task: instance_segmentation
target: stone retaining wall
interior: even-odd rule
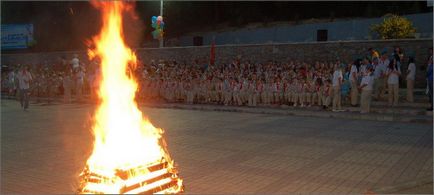
[[[260,62],[265,62],[271,60],[282,61],[286,61],[290,59],[311,62],[318,61],[334,61],[338,59],[345,62],[352,62],[355,58],[360,58],[367,54],[367,49],[372,47],[380,51],[387,50],[391,53],[394,46],[400,46],[404,51],[407,56],[415,56],[417,68],[417,77],[416,86],[421,88],[425,87],[424,71],[428,57],[428,49],[433,46],[433,39],[409,39],[407,40],[386,40],[364,41],[347,41],[325,42],[301,43],[277,44],[239,45],[232,45],[216,46],[216,63],[230,62],[233,58],[239,57],[253,61]],[[137,56],[146,63],[153,59],[175,59],[181,62],[197,59],[208,59],[210,51],[210,46],[202,46],[198,47],[184,47],[136,49]],[[78,54],[82,60],[87,61],[86,51],[77,51],[75,52],[62,52],[40,53],[18,54],[1,54],[2,65],[29,64],[36,65],[57,63],[62,55],[70,60],[73,54]],[[402,67],[403,72],[406,70],[407,64],[405,60]]]

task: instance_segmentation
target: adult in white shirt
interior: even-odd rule
[[[27,110],[29,106],[29,96],[28,92],[30,87],[30,82],[32,81],[32,77],[31,73],[27,70],[27,67],[22,67],[22,68],[18,73],[17,78],[19,83],[20,95],[20,101],[21,107],[25,110]]]
[[[332,107],[333,111],[336,111],[341,110],[341,86],[343,78],[342,72],[342,68],[341,67],[337,67],[333,74],[332,86],[333,88],[333,103]]]
[[[358,88],[357,90],[358,85],[357,85],[359,73],[360,63],[358,60],[356,60],[351,67],[350,72],[350,81],[351,87],[350,96],[351,104],[352,106],[356,106],[358,102]]]
[[[84,68],[79,68],[79,69],[76,76],[76,92],[77,100],[80,101],[81,101],[83,93],[84,81],[85,73],[83,69]]]
[[[372,73],[373,69],[372,68],[368,68],[367,71],[362,79],[359,89],[360,91],[361,89],[361,103],[360,105],[361,113],[369,113],[370,111],[371,97],[373,89],[374,81],[374,77]]]
[[[78,55],[76,54],[74,54],[74,56],[72,60],[71,59],[71,63],[73,70],[77,70],[78,69],[80,65],[80,60],[79,62]]]
[[[416,66],[414,62],[414,58],[410,57],[409,59],[409,63],[407,71],[407,78],[406,76],[407,84],[407,100],[408,102],[412,102],[414,101],[413,94],[414,85],[416,70]]]
[[[397,64],[395,59],[391,61],[390,61],[389,65],[387,69],[387,76],[388,90],[388,94],[389,106],[397,106],[399,97],[399,77],[401,74],[401,72]]]
[[[16,75],[14,71],[15,70],[11,70],[8,74],[8,83],[9,91],[9,95],[15,95],[16,89],[16,83],[15,79]]]
[[[374,58],[373,60],[374,72],[374,98],[378,100],[384,96],[385,92],[385,82],[387,66],[388,64],[381,63],[386,61],[379,60],[378,58]]]

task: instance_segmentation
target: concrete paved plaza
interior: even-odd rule
[[[433,160],[432,144],[433,140],[432,124],[401,123],[286,116],[229,112],[214,112],[170,109],[141,108],[149,117],[155,126],[165,129],[165,136],[172,156],[178,164],[182,178],[184,179],[187,193],[281,193],[303,192],[328,193],[360,193],[392,186],[405,186],[410,182],[421,181],[432,178]],[[23,112],[16,101],[4,100],[1,105],[1,193],[73,193],[77,187],[77,178],[85,163],[92,149],[92,139],[89,120],[95,106],[81,104],[59,105],[31,105],[29,112]],[[429,187],[417,188],[401,189],[406,193],[432,193]]]

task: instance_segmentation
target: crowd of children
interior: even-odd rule
[[[156,101],[175,102],[191,104],[214,104],[244,106],[251,106],[286,105],[296,107],[305,107],[318,106],[335,111],[341,110],[342,101],[347,102],[352,106],[360,106],[363,113],[368,113],[372,96],[376,100],[383,99],[387,88],[390,106],[397,106],[398,100],[399,78],[401,74],[401,62],[404,58],[399,51],[392,54],[383,51],[381,55],[371,48],[366,58],[347,62],[338,61],[328,62],[317,62],[310,63],[299,61],[255,63],[245,60],[236,59],[231,62],[212,65],[203,65],[182,63],[161,60],[157,63],[153,61],[146,65],[141,64],[136,67],[135,78],[139,83],[139,87],[137,96],[139,101]],[[72,93],[76,93],[77,99],[81,99],[83,92],[95,97],[100,72],[97,65],[93,63],[86,66],[78,61],[76,55],[68,68],[56,71],[49,68],[32,70],[34,79],[30,88],[32,95],[37,97],[44,96],[52,97],[58,95],[63,95],[66,102],[70,102]],[[1,88],[7,87],[14,83],[14,71],[10,71]],[[407,79],[414,80],[414,64],[409,66],[412,72],[407,72]],[[411,95],[407,100],[412,101]]]
[[[312,64],[299,61],[290,61],[286,63],[269,62],[264,64],[245,61],[235,60],[231,63],[207,66],[180,64],[175,61],[152,63],[141,71],[140,80],[141,84],[139,94],[140,99],[149,100],[164,100],[168,102],[182,102],[190,104],[202,103],[243,106],[272,105],[287,105],[295,107],[303,107],[320,106],[325,109],[330,108],[334,111],[341,111],[341,102],[350,100],[352,106],[359,106],[359,93],[361,92],[360,102],[364,107],[361,112],[369,112],[369,103],[373,94],[379,99],[384,97],[386,81],[395,75],[400,75],[399,59],[389,55],[385,51],[381,56],[374,50],[371,56],[351,62],[344,63],[340,61],[330,62],[316,62]],[[391,105],[396,106],[397,102],[396,94],[390,93]],[[391,83],[387,82],[390,88]]]

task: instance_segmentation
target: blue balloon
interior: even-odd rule
[[[153,24],[154,23],[157,21],[157,16],[152,16],[151,20]]]

